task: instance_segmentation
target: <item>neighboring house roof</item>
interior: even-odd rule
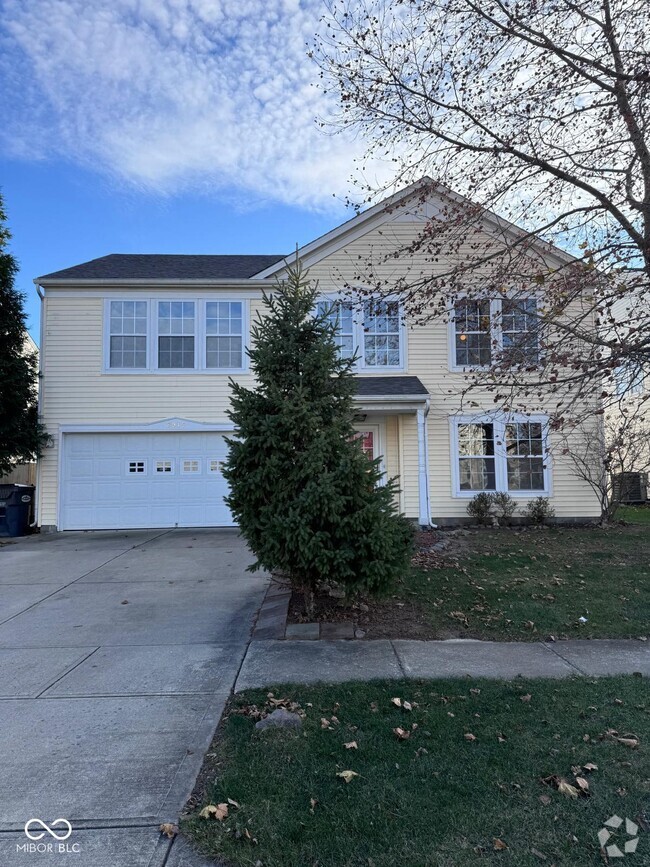
[[[417,376],[357,376],[355,380],[358,397],[411,396],[419,395],[426,396],[430,394]]]
[[[38,277],[36,282],[51,280],[77,280],[174,279],[183,280],[244,279],[249,278],[262,270],[283,259],[283,255],[182,255],[160,254],[110,254],[90,261]]]

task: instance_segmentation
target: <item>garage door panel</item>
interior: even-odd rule
[[[184,526],[233,526],[232,517],[224,501],[228,489],[221,472],[210,471],[211,462],[225,460],[227,448],[222,435],[215,432],[160,432],[156,433],[84,433],[65,435],[62,462],[60,525],[63,529],[111,529]],[[171,472],[156,472],[156,463],[171,462]],[[129,471],[130,466],[139,472]]]

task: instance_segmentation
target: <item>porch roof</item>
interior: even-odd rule
[[[360,376],[354,378],[357,385],[357,399],[363,400],[367,398],[382,398],[387,399],[396,398],[417,400],[424,401],[430,394],[417,376]]]

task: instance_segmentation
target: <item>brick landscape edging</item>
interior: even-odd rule
[[[336,639],[350,640],[356,637],[353,622],[308,623],[287,624],[288,610],[292,591],[289,585],[272,576],[270,583],[260,609],[251,640],[306,640],[310,641]]]

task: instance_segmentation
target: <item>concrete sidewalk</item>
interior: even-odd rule
[[[270,640],[251,642],[235,685],[235,691],[284,683],[338,682],[384,678],[447,678],[464,676],[509,679],[517,677],[563,677],[575,675],[596,676],[639,673],[650,677],[650,644],[634,640],[571,640],[552,643],[512,642],[504,643],[473,640],[422,641],[404,640],[344,641],[303,641]]]

